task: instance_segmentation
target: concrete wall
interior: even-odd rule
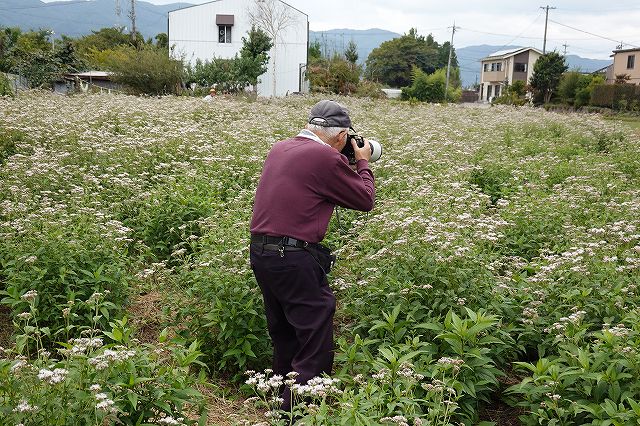
[[[246,37],[251,27],[248,11],[255,6],[255,0],[218,0],[169,12],[169,46],[174,46],[173,53],[174,57],[184,57],[187,62],[194,63],[197,59],[210,60],[215,57],[220,58],[233,58],[242,48],[242,37]],[[260,77],[261,81],[258,86],[258,96],[281,96],[301,90],[300,80],[301,66],[307,64],[308,34],[308,18],[306,14],[278,0],[274,0],[277,4],[286,6],[288,13],[293,19],[293,23],[283,31],[269,54],[270,58],[267,72]],[[231,43],[218,43],[217,14],[234,16]],[[273,87],[273,77],[275,71],[276,87],[274,94]],[[274,55],[277,61],[274,70]]]

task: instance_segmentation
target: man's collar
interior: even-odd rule
[[[314,140],[315,141],[324,145],[330,146],[330,145],[321,140],[316,134],[311,131],[307,129],[302,129],[298,135],[296,136],[298,137],[302,137]]]

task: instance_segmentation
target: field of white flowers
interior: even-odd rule
[[[639,424],[640,413],[640,137],[629,128],[594,115],[549,113],[541,109],[498,107],[484,109],[343,97],[358,132],[383,142],[384,157],[373,165],[378,196],[374,210],[368,214],[343,210],[332,221],[326,242],[335,249],[339,262],[329,279],[338,299],[336,330],[338,338],[334,377],[296,390],[301,403],[294,412],[308,424],[395,425],[503,424],[612,425]],[[208,407],[199,390],[206,381],[235,383],[233,390],[267,413],[263,424],[288,424],[292,414],[271,410],[273,390],[287,378],[269,377],[270,348],[260,295],[248,264],[248,228],[253,197],[264,159],[272,143],[298,133],[317,98],[298,97],[255,101],[220,97],[209,103],[194,98],[145,98],[105,95],[63,97],[37,92],[0,100],[0,325],[3,329],[0,346],[0,417],[2,425],[205,424]],[[160,333],[154,344],[142,342],[131,305],[143,294],[154,294],[159,305],[154,312]]]

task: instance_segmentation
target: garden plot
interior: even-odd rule
[[[539,109],[502,107],[482,109],[341,97],[350,110],[356,130],[383,143],[384,155],[372,168],[376,178],[376,206],[370,214],[340,210],[340,221],[332,220],[326,242],[335,249],[339,262],[329,279],[338,299],[335,380],[319,382],[317,390],[299,389],[300,395],[311,395],[316,405],[299,407],[310,424],[478,424],[494,406],[513,406],[524,424],[630,424],[640,419],[639,309],[640,227],[640,146],[630,128],[594,115],[549,113]],[[199,391],[203,382],[221,378],[237,385],[267,381],[270,350],[261,298],[248,264],[248,222],[262,163],[271,145],[298,132],[316,98],[298,97],[252,101],[221,96],[212,102],[180,97],[144,98],[109,95],[59,97],[35,92],[14,99],[0,98],[0,286],[2,301],[15,325],[12,342],[0,354],[0,415],[16,424],[58,424],[52,419],[67,418],[67,424],[137,423],[190,424],[208,409]],[[150,293],[158,320],[124,321],[128,303]],[[153,324],[147,330],[162,330],[157,345],[140,344],[130,324]],[[280,413],[268,411],[272,424],[287,424]],[[256,396],[269,405],[269,386],[263,386]],[[253,389],[245,384],[239,392],[248,397]]]

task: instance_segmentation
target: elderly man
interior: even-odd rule
[[[313,106],[306,126],[297,136],[277,143],[272,148],[266,159],[256,193],[251,224],[250,260],[255,277],[262,291],[268,326],[274,349],[273,368],[275,374],[285,375],[293,371],[298,373],[297,382],[304,383],[317,375],[330,374],[334,358],[333,317],[335,310],[335,298],[328,284],[326,276],[334,258],[320,243],[325,236],[335,205],[368,212],[373,208],[375,193],[373,173],[369,168],[371,152],[368,140],[361,149],[352,139],[356,160],[355,171],[341,152],[346,144],[351,121],[347,110],[337,102],[324,100]],[[289,389],[284,389],[282,409],[289,410],[291,405]]]

